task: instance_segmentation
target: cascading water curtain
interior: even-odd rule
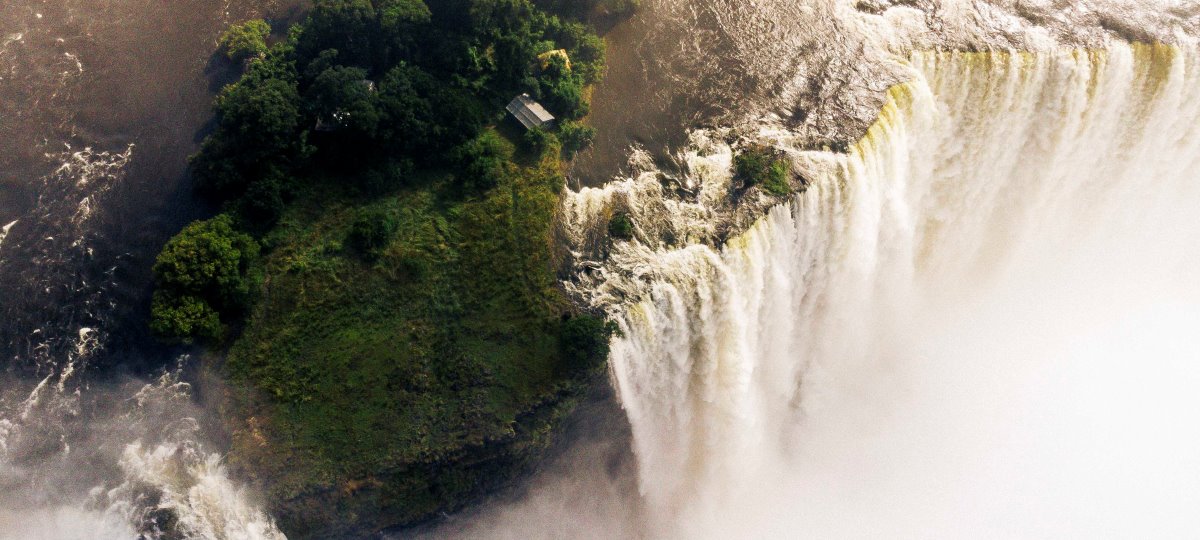
[[[611,258],[642,279],[621,284],[632,300],[601,298],[618,317],[624,335],[613,343],[613,378],[632,425],[642,492],[659,536],[762,537],[798,533],[811,537],[1036,537],[1199,530],[1200,467],[1200,399],[1186,389],[1200,380],[1200,350],[1192,323],[1200,321],[1200,219],[1200,61],[1192,46],[1114,44],[1109,50],[1026,53],[916,53],[910,59],[914,79],[892,89],[878,121],[846,156],[788,150],[797,158],[833,161],[829,172],[718,251],[702,246],[673,248],[621,243]]]

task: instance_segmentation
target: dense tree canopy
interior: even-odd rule
[[[244,308],[249,296],[250,284],[247,275],[260,247],[249,235],[237,231],[230,216],[224,214],[209,220],[194,222],[169,241],[160,253],[153,268],[157,285],[152,316],[154,329],[166,337],[188,340],[192,338],[215,339],[219,334],[218,313],[233,314]]]
[[[270,27],[263,19],[255,19],[231,27],[219,38],[219,45],[229,59],[239,61],[264,55],[268,50],[267,39],[271,31]]]

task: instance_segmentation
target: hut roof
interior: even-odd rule
[[[507,105],[506,110],[511,114],[527,129],[531,129],[545,125],[554,121],[554,116],[549,113],[543,106],[533,99],[527,94],[522,94],[517,96]]]

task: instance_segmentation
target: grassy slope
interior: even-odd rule
[[[417,185],[383,197],[359,198],[330,181],[305,193],[266,240],[268,251],[262,297],[226,360],[229,373],[245,387],[233,398],[233,466],[263,482],[287,533],[303,537],[320,530],[332,519],[351,533],[415,521],[463,504],[489,486],[508,477],[545,443],[553,417],[568,409],[586,374],[566,372],[559,362],[556,320],[570,308],[554,287],[549,233],[563,181],[556,148],[539,158],[526,156],[527,166],[513,165],[503,184],[482,196],[461,200],[449,175],[429,173]],[[384,208],[400,220],[399,234],[375,260],[366,260],[341,245],[357,212],[368,206]]]

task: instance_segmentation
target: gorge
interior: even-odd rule
[[[519,488],[438,523],[386,533],[388,537],[549,538],[913,538],[1188,537],[1200,532],[1200,417],[1199,265],[1200,67],[1196,9],[1119,3],[1053,6],[1038,3],[740,2],[665,0],[645,3],[629,29],[670,28],[641,38],[642,49],[612,58],[613,87],[651,90],[624,113],[653,119],[652,126],[636,126],[597,90],[598,147],[576,164],[577,182],[561,195],[556,240],[565,253],[562,288],[575,302],[616,322],[607,373],[631,440],[612,444],[613,421],[600,421],[579,438]],[[10,369],[0,414],[0,538],[155,537],[157,523],[186,538],[282,538],[270,514],[280,501],[261,500],[224,469],[207,404],[195,395],[185,356],[157,372],[73,386],[74,359],[105,349],[105,327],[71,317],[56,327],[59,346],[12,347],[14,359],[49,358],[34,378]],[[782,196],[744,185],[734,170],[735,157],[758,145],[785,155],[795,194]],[[142,147],[121,142],[110,149],[69,153],[66,166],[41,175],[48,183],[75,171],[71,160],[86,160],[101,185],[120,184]],[[0,270],[8,281],[36,273],[4,264],[38,241],[28,226],[36,210],[0,214]],[[28,206],[73,217],[87,211],[70,190],[58,203],[44,199]],[[120,304],[122,296],[87,290],[85,306]],[[10,315],[3,335],[32,334],[37,326]],[[612,237],[608,223],[620,214],[633,225],[629,239]],[[693,46],[667,51],[660,45],[681,35],[702,35]],[[67,265],[96,266],[84,248],[67,244],[60,251],[83,250]],[[96,472],[56,486],[84,464],[99,464]],[[61,184],[86,189],[92,181],[71,176]],[[612,181],[613,155],[629,159]],[[78,453],[102,438],[101,451]],[[5,313],[30,312],[12,302]]]

